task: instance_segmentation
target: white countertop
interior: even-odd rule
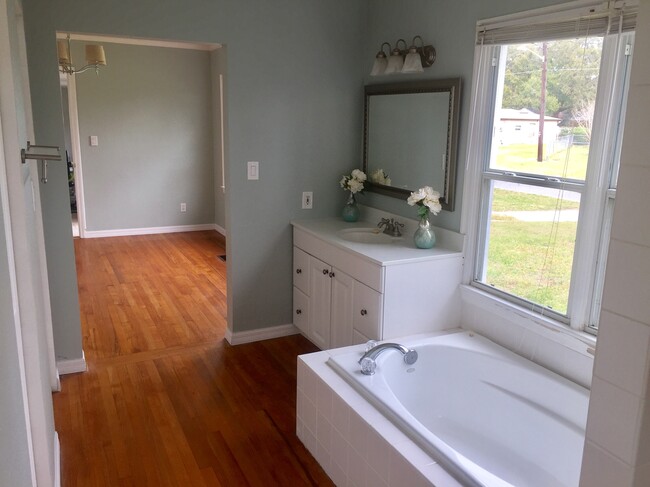
[[[294,220],[290,222],[295,228],[299,229],[341,249],[357,254],[361,257],[383,266],[410,263],[428,260],[460,256],[462,252],[462,235],[445,229],[434,228],[437,240],[436,246],[431,249],[422,249],[416,248],[413,242],[413,223],[401,218],[399,220],[406,224],[401,238],[394,239],[389,243],[361,243],[349,241],[341,237],[340,231],[357,228],[376,228],[376,222],[362,221],[351,223],[343,221],[340,217],[309,220]]]

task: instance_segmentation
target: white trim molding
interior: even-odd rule
[[[234,332],[229,328],[227,328],[225,336],[226,339],[230,345],[237,345],[259,341],[293,335],[301,333],[293,324],[287,324],[285,325],[281,325],[247,331],[238,332]]]
[[[86,230],[85,234],[85,238],[97,238],[122,236],[145,235],[169,233],[189,232],[196,231],[214,230],[221,232],[216,224],[212,223],[210,224],[182,225],[176,226],[151,227],[104,230]]]
[[[118,44],[139,45],[143,46],[194,50],[207,51],[215,51],[223,46],[217,43],[201,43],[181,41],[174,41],[159,39],[131,37],[121,37],[106,35],[57,32],[56,39],[66,39],[69,34],[71,40],[75,41],[92,42],[104,42]]]
[[[214,230],[215,230],[219,233],[225,237],[226,235],[226,229],[217,224],[214,224]]]
[[[60,443],[58,434],[55,430],[54,435],[54,487],[61,487],[61,466]]]
[[[85,354],[82,349],[82,357],[75,359],[69,359],[61,360],[57,361],[57,368],[59,375],[63,375],[75,373],[84,372],[87,370],[87,367],[85,359]]]

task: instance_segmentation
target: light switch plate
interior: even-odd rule
[[[259,162],[257,161],[249,161],[247,164],[247,174],[248,180],[259,180]]]
[[[89,140],[90,146],[98,146],[98,136],[94,135],[89,136]]]
[[[313,192],[303,192],[302,195],[302,209],[312,209],[313,207]]]

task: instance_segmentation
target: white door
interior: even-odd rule
[[[337,348],[351,345],[353,341],[352,333],[353,327],[353,287],[354,279],[339,269],[332,268],[331,314],[330,322],[331,324],[331,339],[330,348]]]
[[[328,349],[330,344],[330,318],[331,296],[331,279],[329,275],[331,271],[331,267],[327,264],[311,256],[310,261],[309,277],[310,281],[309,290],[310,306],[308,319],[309,339],[322,350]]]
[[[0,192],[7,250],[15,329],[18,340],[16,344],[23,368],[21,372],[24,394],[25,420],[29,438],[29,452],[33,486],[54,486],[57,480],[56,437],[54,426],[51,392],[57,385],[52,335],[39,190],[36,162],[21,163],[20,152],[29,139],[34,143],[26,65],[24,36],[21,7],[17,0],[0,0],[0,112],[2,161],[0,161]]]
[[[309,297],[302,292],[298,287],[294,286],[293,289],[293,323],[305,336],[309,337]]]
[[[379,340],[383,339],[382,326],[382,294],[367,286],[357,281],[354,281],[353,302],[353,325],[354,329],[364,336],[374,340]]]

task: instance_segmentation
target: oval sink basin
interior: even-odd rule
[[[351,242],[369,244],[390,244],[396,241],[402,240],[402,237],[393,237],[383,233],[377,228],[355,228],[342,230],[338,232],[340,237],[345,240]]]

